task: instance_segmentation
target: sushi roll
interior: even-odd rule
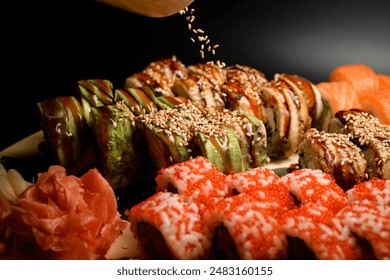
[[[259,92],[259,87],[267,81],[264,74],[258,70],[251,67],[237,64],[235,64],[225,68],[227,81],[222,85],[221,90],[226,99],[226,107],[230,110],[236,110],[254,115],[256,117],[262,119],[263,104]]]
[[[173,92],[174,90],[175,95],[189,100],[200,109],[205,116],[208,112],[206,108],[206,104],[202,94],[201,89],[195,77],[190,76],[185,79],[181,79],[176,81],[173,87]],[[209,106],[211,106],[215,104],[209,102]]]
[[[291,115],[298,114],[299,127],[302,127],[303,131],[305,131],[311,127],[313,119],[318,116],[314,114],[321,109],[316,107],[319,101],[321,102],[316,95],[315,86],[305,79],[296,75],[291,75],[284,73],[280,74],[275,74],[274,80],[284,84],[291,90],[285,93],[289,93],[286,98],[287,98],[290,110]],[[296,113],[291,113],[291,111],[296,111]],[[305,81],[306,87],[303,87]]]
[[[390,126],[380,122],[379,119],[366,112],[359,109],[352,109],[350,110],[343,110],[336,113],[329,126],[329,131],[344,134],[354,143],[359,147],[367,163],[368,173],[368,178],[376,177],[377,178],[390,179]]]
[[[226,180],[229,187],[233,193],[243,193],[248,192],[255,189],[270,188],[279,188],[280,181],[280,177],[272,170],[265,167],[258,167],[247,171],[238,173],[228,174]]]
[[[203,216],[203,222],[212,234],[211,258],[216,259],[240,259],[244,260],[263,259],[286,259],[286,242],[285,235],[279,231],[277,221],[274,216],[274,210],[270,209],[268,203],[246,193],[240,194],[227,198],[213,205],[209,205],[206,209]]]
[[[301,90],[280,78],[280,74],[276,74],[273,80],[260,86],[260,93],[264,108],[262,118],[265,124],[267,132],[267,141],[268,153],[270,158],[288,158],[298,150],[298,146],[301,141],[306,130],[310,128],[312,121],[308,109],[306,100]]]
[[[84,115],[88,125],[90,125],[91,112],[91,108],[95,108],[106,105],[114,105],[115,101],[114,100],[113,84],[109,80],[97,79],[90,79],[86,80],[77,80],[77,96],[83,109]]]
[[[360,108],[378,118],[383,124],[390,125],[390,87],[385,88],[375,91],[365,91],[359,92]],[[388,76],[388,82],[390,85],[390,76]]]
[[[335,180],[339,186],[346,190],[350,188],[357,183],[367,180],[367,164],[359,147],[358,147],[350,140],[348,136],[343,134],[320,131],[314,128],[312,128],[305,132],[304,138],[299,147],[298,156],[299,166],[302,168],[318,169],[331,175]]]
[[[192,260],[206,258],[210,245],[210,234],[207,228],[203,224],[200,216],[196,204],[187,201],[182,195],[169,192],[158,192],[145,200],[135,205],[130,209],[126,211],[130,224],[130,228],[134,236],[138,241],[141,259],[157,259]]]
[[[340,223],[345,226],[358,238],[358,242],[362,249],[363,253],[363,259],[373,259],[390,260],[390,212],[388,206],[381,205],[374,203],[367,203],[367,201],[356,200],[351,203],[342,209],[336,216]]]
[[[279,79],[284,81],[292,88],[294,92],[302,94],[306,103],[309,114],[311,118],[311,127],[326,131],[328,124],[334,113],[333,109],[327,97],[323,95],[317,85],[313,84],[312,82],[305,78],[298,75],[295,75],[283,73],[279,75]]]
[[[77,98],[73,96],[60,96],[55,98],[42,101],[37,104],[40,115],[40,124],[43,132],[45,144],[47,145],[50,154],[57,163],[65,167],[69,173],[76,174],[85,171],[96,162],[96,157],[93,151],[91,141],[91,134],[89,128],[88,122],[81,104]]]
[[[291,143],[289,143],[289,132],[291,119],[288,105],[283,94],[275,81],[271,81],[260,87],[260,93],[264,106],[264,110],[262,113],[262,119],[265,124],[267,132],[267,152],[270,158],[287,158],[295,152],[295,147],[291,147]]]
[[[296,199],[298,205],[302,205],[312,203],[320,205],[327,208],[335,213],[344,207],[347,203],[347,197],[343,190],[335,181],[332,176],[318,169],[298,169],[300,170],[295,170],[281,177],[281,181],[289,191]]]
[[[285,234],[288,243],[287,248],[288,259],[297,260],[309,260],[313,259],[326,260],[336,260],[357,259],[361,259],[361,251],[354,236],[349,232],[347,232],[341,227],[336,226],[333,222],[336,214],[327,207],[313,203],[302,204],[299,208],[287,212],[281,216],[278,220],[280,232]]]
[[[159,60],[152,62],[148,65],[141,71],[135,73],[126,79],[125,83],[124,88],[136,88],[151,89],[155,96],[174,96],[172,89],[171,89],[177,79],[181,79],[185,78],[187,74],[187,70],[184,64],[179,61],[174,55],[173,57]]]
[[[358,63],[356,64],[348,64],[339,66],[333,69],[329,76],[329,81],[333,82],[342,81],[349,83],[352,87],[359,91],[372,90],[377,90],[379,87],[379,81],[377,75],[373,69],[367,65],[362,63]]]
[[[263,121],[250,114],[235,110],[233,111],[225,109],[226,110],[217,111],[208,117],[214,123],[221,126],[226,126],[233,129],[238,138],[238,140],[244,164],[244,170],[261,166],[264,166],[269,160],[267,153],[267,140],[266,129]]]
[[[387,207],[390,207],[390,180],[374,178],[358,184],[357,184],[347,191],[348,202],[351,203],[354,201],[368,201],[380,205]]]
[[[177,79],[182,79],[186,77],[188,73],[185,65],[179,60],[178,60],[176,56],[172,56],[172,57],[154,61],[149,64],[145,67],[144,72],[148,74],[155,79],[159,80],[169,88],[172,87]]]
[[[171,108],[167,107],[164,109],[138,116],[136,120],[138,128],[148,148],[149,157],[156,170],[167,167],[173,164],[185,161],[189,159],[196,152],[193,146],[193,128],[198,124],[204,123],[205,119],[202,113],[196,106],[191,103],[183,103]]]
[[[237,194],[246,193],[257,198],[260,201],[268,203],[268,207],[277,210],[276,215],[295,208],[295,202],[287,187],[282,183],[279,176],[271,170],[264,167],[258,167],[246,171],[227,175],[226,179],[226,183],[232,194]]]
[[[156,103],[156,99],[153,94],[149,95],[146,92],[146,91],[140,88],[127,88],[125,89],[119,89],[115,90],[115,103],[121,102],[128,107],[135,116],[142,115],[140,114],[145,114],[157,111],[158,107]]]
[[[187,67],[188,75],[186,78],[176,80],[172,88],[173,91],[176,96],[182,96],[194,102],[205,115],[225,108],[225,103],[221,94],[221,86],[225,83],[226,77],[224,70],[211,63],[198,63]]]
[[[146,158],[145,148],[136,127],[134,125],[135,116],[124,104],[119,102],[114,105],[108,105],[95,108],[91,108],[92,117],[91,120],[91,125],[95,148],[98,156],[97,161],[97,165],[115,191],[121,191],[126,189],[130,189],[135,193],[144,191],[140,187],[146,180],[145,168]]]
[[[264,73],[259,70],[252,67],[246,65],[234,64],[224,68],[226,72],[226,76],[228,81],[232,81],[233,80],[238,83],[242,85],[246,85],[255,88],[260,86],[264,83],[268,81]]]
[[[226,175],[222,173],[206,158],[202,156],[198,156],[184,162],[178,163],[159,170],[155,179],[157,184],[156,189],[157,192],[164,191],[168,191],[180,194],[188,201],[196,204],[201,211],[209,204],[213,204],[229,196],[230,192],[226,184]]]

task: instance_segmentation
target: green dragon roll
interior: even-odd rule
[[[52,99],[48,99],[37,103],[40,113],[40,121],[42,130],[44,134],[44,139],[48,146],[50,151],[54,156],[57,163],[67,168],[70,173],[76,173],[80,171],[77,166],[88,168],[96,160],[91,150],[91,138],[88,132],[87,125],[83,110],[77,98],[72,96],[61,96]]]
[[[113,84],[109,80],[95,79],[89,79],[87,80],[80,80],[77,82],[78,88],[78,96],[81,104],[84,111],[85,117],[88,125],[90,125],[91,111],[92,106],[95,108],[106,105],[112,105],[116,102],[114,101]]]
[[[98,161],[98,165],[102,170],[105,177],[115,191],[119,191],[130,188],[134,188],[144,180],[144,150],[138,134],[134,125],[134,114],[125,106],[119,102],[114,105],[106,105],[95,108],[91,108],[92,116],[91,121],[93,134],[96,141],[97,154],[99,155]]]

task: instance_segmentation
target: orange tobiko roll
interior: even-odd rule
[[[234,193],[246,193],[250,195],[255,196],[261,201],[272,202],[272,206],[270,202],[270,207],[273,207],[280,212],[283,212],[295,208],[295,202],[288,189],[281,181],[279,176],[273,170],[263,167],[258,167],[246,171],[227,175],[226,179],[226,183],[233,194]]]
[[[336,216],[340,223],[348,228],[359,240],[364,254],[363,259],[383,259],[390,260],[390,212],[388,206],[378,205],[380,204],[372,203],[362,200],[357,200],[344,207]]]
[[[242,193],[237,195],[229,197],[213,205],[209,205],[206,209],[203,216],[203,221],[212,234],[212,250],[211,257],[214,259],[243,259],[247,260],[260,259],[283,259],[287,258],[286,251],[287,242],[284,234],[279,231],[279,225],[275,217],[277,210],[273,207],[271,201],[259,201],[258,198],[247,193]]]
[[[280,227],[280,231],[285,234],[288,242],[287,251],[289,259],[311,259],[330,260],[357,259],[361,259],[361,250],[357,245],[356,240],[350,232],[344,230],[342,226],[333,223],[336,214],[324,206],[313,203],[307,203],[296,209],[287,212],[281,216],[278,220]]]
[[[206,205],[214,203],[228,196],[230,193],[226,183],[226,175],[220,172],[216,166],[211,163],[208,159],[202,156],[198,156],[198,157],[181,162],[159,170],[158,174],[155,179],[157,183],[156,191],[171,191],[183,195],[186,200],[196,203],[199,208],[202,211]]]
[[[179,260],[200,259],[205,257],[210,245],[210,236],[209,232],[202,222],[197,205],[186,200],[184,196],[168,192],[158,192],[125,212],[130,222],[130,228],[139,245],[142,259],[174,259]]]
[[[285,175],[280,179],[301,204],[314,203],[326,207],[335,213],[347,204],[347,198],[345,193],[343,190],[330,175],[318,169],[299,169]]]
[[[347,191],[347,195],[349,203],[356,201],[366,201],[374,203],[378,205],[387,206],[385,207],[390,207],[390,180],[374,178],[357,184]]]

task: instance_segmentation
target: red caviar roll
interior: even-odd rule
[[[313,203],[307,203],[296,209],[287,212],[281,216],[278,220],[280,227],[280,231],[285,234],[288,242],[287,250],[289,259],[324,259],[328,260],[345,259],[360,259],[361,252],[354,237],[350,232],[346,231],[341,227],[333,224],[335,215],[330,209],[324,206]]]
[[[258,167],[246,171],[227,175],[226,180],[226,184],[232,193],[248,193],[252,195],[256,195],[261,201],[272,202],[273,205],[283,212],[295,208],[295,203],[293,197],[291,196],[287,187],[281,183],[280,177],[273,171],[264,167]]]
[[[183,195],[188,201],[196,203],[201,210],[208,204],[212,204],[217,202],[230,195],[229,190],[226,184],[226,175],[220,172],[217,167],[210,162],[207,158],[198,155],[197,157],[189,160],[172,165],[166,168],[160,169],[156,178],[157,185],[156,190],[159,191],[169,191]]]
[[[287,243],[284,234],[279,233],[277,220],[274,217],[275,211],[271,209],[269,203],[264,201],[259,201],[256,197],[252,196],[247,193],[240,194],[227,198],[213,205],[209,205],[206,209],[203,216],[203,221],[213,235],[212,240],[211,256],[216,259],[286,259],[286,247]]]
[[[131,224],[130,228],[135,238],[138,240],[142,259],[203,259],[210,246],[210,233],[202,223],[197,205],[186,201],[182,195],[168,192],[158,192],[147,199],[134,206],[129,210],[126,213]]]
[[[243,172],[231,174],[227,175],[226,181],[229,188],[236,192],[240,193],[247,192],[253,189],[264,188],[271,187],[269,186],[274,186],[280,182],[280,178],[273,170],[263,167],[257,167]]]
[[[347,226],[350,231],[356,236],[358,237],[363,250],[365,259],[390,259],[390,211],[388,207],[365,201],[354,201],[345,207],[337,214],[337,218],[340,220],[341,224]]]
[[[350,203],[354,201],[359,200],[370,201],[379,205],[390,207],[390,180],[374,178],[367,181],[357,184],[352,188],[346,192],[347,194],[348,200]]]
[[[299,169],[285,175],[281,179],[281,180],[289,190],[297,199],[302,204],[310,203],[310,202],[325,206],[335,213],[347,204],[347,198],[345,193],[330,175],[318,169],[314,170],[310,169]]]

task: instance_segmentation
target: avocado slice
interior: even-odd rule
[[[85,118],[89,127],[91,124],[91,107],[98,107],[106,105],[113,105],[114,101],[113,84],[109,80],[95,79],[89,79],[87,80],[80,80],[77,82],[78,88],[78,96],[80,100],[81,105],[83,109]]]
[[[188,100],[184,100],[184,99],[179,97],[165,96],[159,96],[155,98],[155,101],[159,109],[165,109],[166,107],[173,108],[177,106],[186,102]]]
[[[140,88],[127,88],[126,90],[138,103],[141,107],[143,109],[141,109],[143,113],[149,113],[154,112],[158,110],[157,106],[153,100]]]
[[[125,106],[127,106],[134,115],[137,116],[141,114],[142,114],[142,108],[141,106],[133,96],[129,93],[128,89],[118,89],[116,90],[115,91],[115,102],[123,102]]]
[[[244,162],[243,155],[241,149],[239,140],[236,132],[231,128],[226,126],[222,126],[226,133],[228,139],[227,146],[227,157],[228,161],[227,162],[229,167],[228,172],[229,173],[233,172],[236,173],[244,171],[249,169],[249,164]]]
[[[195,134],[196,144],[198,145],[200,154],[205,157],[213,164],[217,167],[220,172],[224,173],[228,173],[228,167],[227,162],[228,160],[226,154],[226,147],[223,147],[222,143],[226,142],[220,137],[227,138],[223,136],[209,136],[204,133],[199,131]]]
[[[248,169],[244,163],[241,150],[240,145],[237,134],[232,128],[222,125],[221,127],[225,133],[221,134],[217,134],[209,135],[205,133],[200,131],[196,132],[196,142],[199,147],[200,154],[205,157],[219,169],[223,173],[228,174],[232,172],[240,172]]]
[[[114,102],[113,84],[109,80],[95,79],[90,79],[86,80],[80,80],[77,82],[80,96],[86,100],[90,103],[92,107],[97,107],[105,105],[112,105]]]
[[[176,163],[182,162],[188,160],[190,157],[187,147],[178,143],[183,142],[183,138],[179,135],[175,134],[169,135],[163,129],[152,124],[144,124],[143,127],[144,134],[148,149],[149,155],[154,163],[157,169],[164,168]]]
[[[110,185],[116,191],[137,187],[137,185],[141,184],[144,177],[144,150],[136,127],[132,125],[133,121],[135,117],[129,109],[125,106],[121,106],[117,105],[109,105],[101,106],[96,108],[92,107],[91,110],[93,118],[92,126],[99,157],[99,166]]]
[[[252,159],[251,166],[253,168],[263,166],[267,163],[268,159],[267,148],[267,135],[266,128],[262,120],[250,114],[242,113],[249,122],[246,123],[245,128],[246,135],[250,138],[249,143],[250,141],[250,154]]]
[[[90,144],[91,137],[89,133],[83,110],[77,98],[70,96],[61,96],[52,99],[48,99],[37,103],[40,114],[40,119],[41,127],[43,131],[45,140],[58,163],[66,168],[71,168],[75,166],[87,149]],[[96,159],[92,158],[89,162],[92,162]]]

